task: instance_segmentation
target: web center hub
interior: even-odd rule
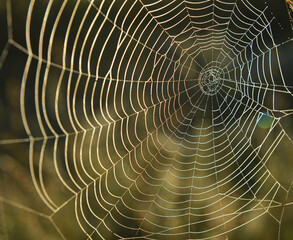
[[[206,95],[210,95],[210,96],[215,94],[221,89],[222,85],[223,77],[223,73],[221,69],[219,68],[214,67],[207,69],[203,69],[200,74],[199,80],[199,84],[201,89]]]

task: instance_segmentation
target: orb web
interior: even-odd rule
[[[16,229],[21,227],[23,236],[31,240],[46,236],[50,239],[237,239],[241,236],[251,239],[284,239],[289,236],[292,211],[292,86],[292,30],[290,21],[291,11],[286,1],[216,0],[193,1],[189,0],[127,0],[27,1],[5,0],[0,3],[1,29],[5,36],[0,42],[1,111],[1,186],[0,199],[2,212],[0,220],[2,227],[0,236],[6,239],[17,239]],[[39,223],[31,230],[30,221]]]

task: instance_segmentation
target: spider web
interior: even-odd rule
[[[289,239],[292,234],[292,156],[293,123],[292,118],[292,33],[289,8],[284,1],[216,0],[192,1],[176,0],[78,1],[25,1],[7,0],[0,2],[1,19],[0,64],[1,88],[0,116],[1,132],[0,140],[1,154],[0,166],[1,238],[6,239],[19,239],[17,232],[21,231],[22,239],[273,239]]]

